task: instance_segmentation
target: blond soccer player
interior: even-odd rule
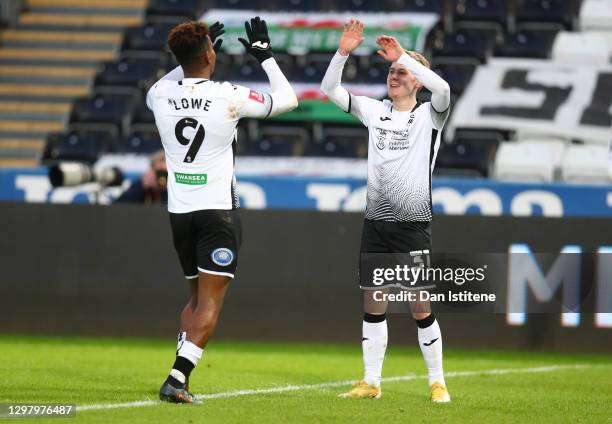
[[[440,133],[448,116],[450,105],[450,89],[448,83],[431,70],[426,59],[418,53],[404,50],[395,38],[383,35],[377,38],[380,55],[390,63],[387,79],[388,100],[381,101],[352,94],[341,86],[342,70],[348,57],[363,41],[363,22],[352,20],[344,26],[338,50],[332,59],[321,85],[321,90],[341,109],[357,117],[369,131],[367,200],[361,243],[361,254],[381,254],[408,253],[418,262],[427,263],[431,250],[430,222],[432,218],[431,195],[431,177],[440,141]],[[365,376],[347,392],[340,396],[351,398],[379,398],[381,394],[381,377],[388,336],[386,315],[388,303],[374,300],[374,290],[388,290],[385,284],[373,287],[360,270],[360,285],[364,294],[364,316],[362,326],[362,344]],[[442,362],[442,336],[437,320],[427,304],[417,308],[411,305],[412,315],[416,323],[418,340],[428,372],[431,401],[436,403],[449,402],[450,396],[445,383]],[[423,86],[432,92],[431,101],[422,104],[417,101],[417,93]],[[391,285],[403,287],[395,281]]]

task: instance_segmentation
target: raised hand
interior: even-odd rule
[[[220,39],[215,42],[215,41],[219,36],[225,33],[224,24],[217,21],[209,27],[209,36],[213,44],[214,53],[218,53],[221,47],[222,41],[224,40]]]
[[[339,42],[339,50],[340,54],[345,56],[350,54],[354,50],[362,43],[364,39],[363,35],[364,25],[362,21],[356,20],[351,19],[349,22],[345,23],[342,35]]]
[[[270,39],[268,33],[266,21],[260,19],[258,16],[251,19],[250,22],[245,22],[245,29],[248,39],[248,41],[242,38],[238,39],[244,46],[249,53],[251,54],[261,63],[267,59],[272,57],[272,53],[270,43]]]
[[[404,50],[395,37],[383,35],[377,38],[376,42],[382,48],[376,52],[387,61],[393,62],[397,61],[404,52]]]

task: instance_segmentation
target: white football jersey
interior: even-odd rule
[[[431,192],[431,177],[440,141],[440,134],[449,110],[439,114],[433,110],[430,103],[417,104],[412,111],[393,111],[393,103],[387,100],[381,101],[362,96],[350,95],[349,112],[356,116],[369,130],[367,196],[365,219],[389,221],[432,221]]]
[[[221,83],[199,78],[185,78],[179,81],[167,79],[162,79],[152,86],[147,95],[147,105],[153,112],[165,152],[168,171],[168,211],[174,213],[184,213],[206,209],[234,209],[240,207],[235,188],[234,159],[236,150],[236,127],[239,119],[243,117],[268,117],[272,108],[272,100],[270,95],[225,82]]]

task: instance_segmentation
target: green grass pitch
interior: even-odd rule
[[[76,418],[9,420],[5,422],[94,423],[128,422],[133,423],[295,423],[320,423],[409,422],[413,423],[546,422],[600,423],[612,421],[612,359],[609,355],[536,353],[446,349],[444,370],[448,373],[447,382],[453,400],[451,404],[434,405],[429,402],[424,365],[418,348],[389,347],[383,373],[385,377],[408,376],[383,382],[383,397],[379,400],[353,400],[336,398],[337,394],[348,387],[338,382],[360,378],[362,371],[360,345],[336,345],[224,342],[212,342],[206,349],[202,360],[192,375],[191,388],[194,393],[208,395],[200,405],[174,405],[149,402],[142,406],[131,405],[131,401],[157,400],[157,391],[172,364],[175,345],[172,341],[152,340],[0,336],[0,403],[75,403],[79,406],[106,404],[108,409],[77,410]],[[117,403],[130,403],[128,407],[117,408]],[[278,387],[276,392],[264,391]]]

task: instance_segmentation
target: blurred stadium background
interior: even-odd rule
[[[382,32],[396,35],[405,47],[423,52],[452,88],[452,107],[433,178],[434,246],[438,251],[510,253],[515,249],[554,254],[550,263],[540,265],[541,278],[530,282],[530,300],[552,303],[550,314],[451,314],[441,319],[450,365],[467,366],[469,360],[453,360],[453,348],[556,352],[552,357],[530,352],[522,359],[530,365],[586,361],[559,352],[612,352],[612,131],[612,0],[0,0],[0,256],[0,333],[7,359],[20,363],[19,345],[63,356],[53,339],[24,338],[23,334],[173,338],[185,294],[164,206],[109,205],[149,170],[151,154],[161,148],[153,117],[143,102],[147,88],[175,65],[165,43],[171,27],[190,18],[225,23],[224,50],[218,55],[215,78],[266,90],[266,77],[256,62],[245,55],[236,40],[245,19],[257,13],[270,23],[274,55],[301,99],[299,109],[271,120],[243,119],[238,128],[237,176],[246,232],[238,275],[232,286],[215,340],[272,342],[354,343],[354,372],[359,370],[360,295],[355,288],[358,245],[365,194],[367,131],[354,119],[329,103],[318,88],[337,43],[341,23],[356,16],[366,23],[366,43],[348,61],[343,79],[353,92],[384,99],[387,65],[374,53],[373,36]],[[117,167],[125,178],[119,185],[108,187],[95,182],[56,188],[49,182],[49,166],[77,161],[100,170]],[[562,252],[583,255],[579,283],[587,306],[564,315],[555,299],[570,283],[547,274]],[[19,374],[0,393],[0,401],[27,400],[31,374]],[[410,324],[407,316],[391,317],[391,344],[414,345],[414,334],[393,329]],[[93,397],[64,397],[87,403],[116,401],[106,390]],[[154,386],[168,362],[164,356],[151,372]],[[611,390],[609,360],[602,393],[609,402]],[[534,289],[550,286],[551,295],[534,300]],[[58,400],[54,382],[40,401]],[[269,354],[265,348],[237,346],[247,352]],[[129,392],[119,400],[140,400],[143,394]],[[100,376],[119,379],[107,364]],[[333,353],[318,346],[322,358]],[[279,377],[274,383],[298,383]],[[254,376],[246,386],[261,384]],[[60,358],[46,367],[61,366]],[[14,371],[6,367],[5,379]]]

